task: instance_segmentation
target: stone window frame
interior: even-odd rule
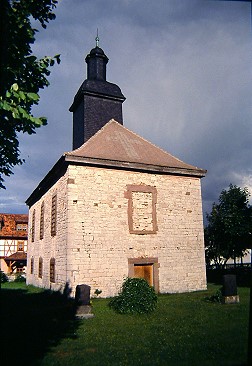
[[[50,261],[50,282],[54,283],[56,282],[55,279],[55,258],[51,258]]]
[[[41,257],[39,257],[39,262],[38,273],[38,277],[41,278],[43,277],[43,258]]]
[[[137,258],[128,258],[128,277],[133,278],[134,278],[134,265],[153,265],[153,286],[156,293],[159,293],[159,269],[160,265],[157,257],[150,257],[142,258],[144,257],[141,257]]]
[[[32,213],[32,219],[31,234],[31,241],[34,242],[35,240],[35,211],[36,213],[35,208]]]
[[[44,236],[44,221],[45,207],[44,200],[41,204],[40,213],[40,240],[42,240]]]
[[[125,193],[125,197],[128,198],[128,220],[129,232],[132,234],[144,235],[147,234],[156,234],[158,230],[157,221],[156,207],[157,199],[157,191],[156,187],[147,185],[127,185],[127,192]],[[153,230],[135,230],[133,227],[133,199],[132,194],[133,192],[152,193],[152,218]]]
[[[56,236],[57,222],[57,193],[55,193],[52,197],[51,215],[51,236]]]

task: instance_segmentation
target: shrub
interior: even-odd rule
[[[222,288],[221,288],[217,290],[215,294],[211,296],[206,298],[206,301],[218,303],[222,303]]]
[[[14,282],[20,283],[21,282],[26,282],[26,279],[24,275],[22,274],[16,274]]]
[[[145,313],[149,313],[155,310],[157,303],[157,296],[155,292],[153,287],[149,286],[146,280],[142,278],[127,278],[124,282],[121,290],[118,296],[114,297],[109,303],[110,308],[117,312],[121,314],[130,314],[137,313],[141,314]]]
[[[9,281],[8,276],[2,271],[0,271],[0,281],[1,283],[5,283]]]

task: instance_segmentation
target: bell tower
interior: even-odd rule
[[[73,150],[79,147],[103,127],[109,120],[114,119],[123,125],[122,104],[126,99],[117,85],[106,81],[106,66],[109,60],[102,49],[99,46],[99,38],[97,34],[96,41],[96,47],[90,51],[85,60],[87,64],[87,78],[80,87],[69,110],[73,113]]]

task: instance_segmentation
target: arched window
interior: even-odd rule
[[[34,242],[35,238],[35,210],[34,208],[32,215],[32,220],[31,235],[31,241]]]
[[[56,259],[52,258],[50,260],[50,282],[55,283],[55,260]]]
[[[44,200],[41,205],[40,218],[40,239],[43,239],[44,235]]]
[[[34,272],[34,259],[32,256],[30,263],[30,273],[33,274]]]
[[[38,277],[41,278],[42,278],[43,272],[43,260],[40,256],[39,260],[39,264]]]
[[[56,226],[57,210],[57,194],[54,194],[52,198],[51,216],[51,236],[55,236],[56,234]]]

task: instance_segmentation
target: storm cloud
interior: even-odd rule
[[[48,117],[48,126],[40,128],[34,136],[20,135],[20,149],[22,158],[26,160],[25,164],[14,169],[14,175],[6,179],[6,191],[0,190],[0,212],[27,213],[27,208],[24,202],[28,196],[63,153],[72,149],[72,115],[68,110],[79,87],[86,77],[85,57],[94,46],[97,29],[99,29],[100,45],[110,59],[107,68],[107,80],[119,85],[127,99],[123,105],[124,125],[185,162],[208,170],[207,176],[202,179],[203,211],[210,211],[212,202],[217,200],[221,190],[232,183],[242,187],[247,186],[252,191],[251,57],[251,16],[250,3],[237,1],[169,0],[146,1],[142,0],[84,0],[62,0],[56,10],[56,20],[51,22],[46,30],[39,31],[33,50],[38,56],[61,54],[61,64],[52,69],[49,88],[42,90],[40,104],[34,110],[35,115]]]

